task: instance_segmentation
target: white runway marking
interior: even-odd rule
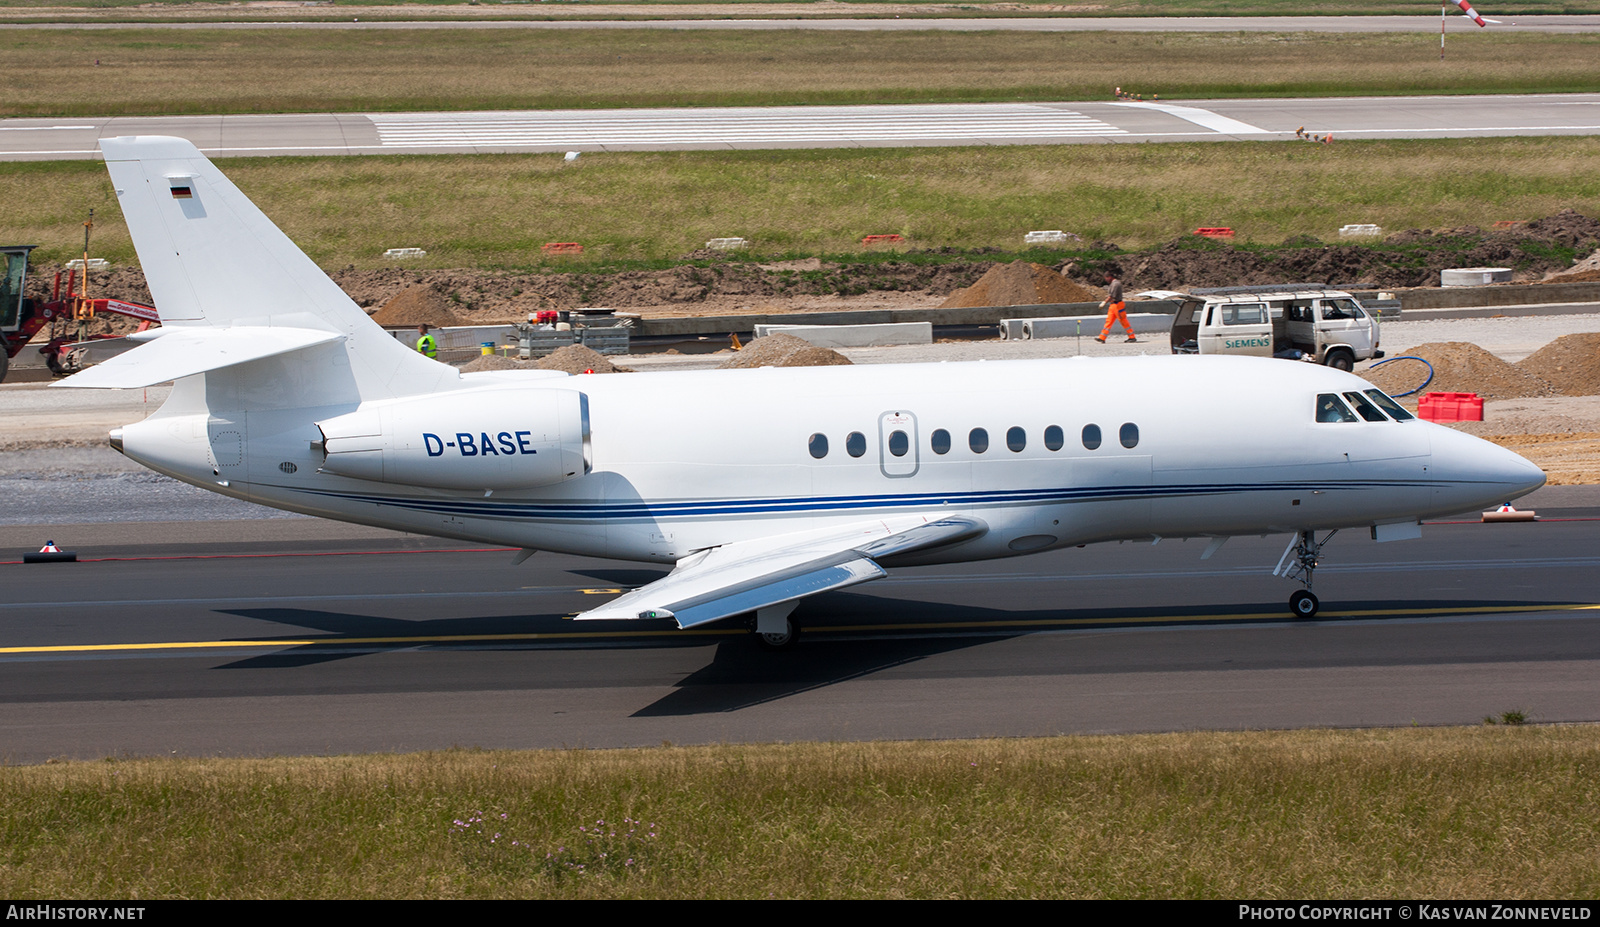
[[[1153,110],[1162,112],[1223,134],[1265,134],[1270,131],[1200,108],[1150,102],[1119,102],[1112,105]]]
[[[557,112],[370,115],[384,147],[460,147],[526,145],[587,147],[700,144],[789,144],[945,140],[956,138],[972,140],[1120,136],[1127,131],[1071,110],[1028,104],[935,107],[913,106],[790,107],[629,111],[563,111]]]

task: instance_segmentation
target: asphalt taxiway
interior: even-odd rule
[[[795,650],[768,654],[736,627],[687,634],[663,623],[577,624],[569,615],[663,573],[652,567],[544,554],[512,567],[509,551],[299,518],[55,526],[58,544],[79,550],[79,564],[1,564],[0,643],[0,761],[26,764],[60,756],[311,754],[472,747],[584,747],[787,740],[1021,736],[1103,732],[1470,723],[1513,709],[1540,721],[1600,721],[1600,487],[1549,487],[1528,500],[1545,520],[1532,524],[1429,523],[1422,540],[1378,545],[1357,531],[1336,538],[1316,579],[1324,610],[1314,621],[1289,621],[1284,602],[1293,585],[1269,575],[1287,538],[1237,538],[1204,563],[1201,543],[1107,544],[991,563],[898,570],[887,579],[808,601],[797,614],[806,631]],[[0,550],[26,549],[37,528],[0,528]]]

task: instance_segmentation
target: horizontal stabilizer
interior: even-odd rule
[[[90,388],[139,388],[340,340],[345,336],[335,332],[302,328],[268,327],[196,328],[167,328],[161,337],[51,385],[61,387]]]
[[[882,520],[787,538],[734,543],[685,558],[670,575],[578,616],[583,620],[673,617],[682,629],[885,576],[877,558],[934,548],[981,536],[988,528],[981,520],[962,516],[935,519],[913,516],[888,522]]]

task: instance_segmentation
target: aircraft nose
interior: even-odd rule
[[[1459,505],[1457,511],[1500,504],[1531,493],[1545,484],[1547,476],[1539,467],[1516,453],[1476,437],[1438,425],[1432,437],[1432,469],[1436,502]]]

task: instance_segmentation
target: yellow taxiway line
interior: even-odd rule
[[[736,636],[747,633],[741,629],[713,628],[541,633],[435,635],[193,641],[0,647],[0,655],[231,649],[254,649],[330,645],[381,645],[479,643]],[[907,623],[809,627],[814,632],[846,632],[990,630],[1000,633],[1022,629],[1066,628],[1119,625],[1220,623],[1247,620],[1298,621],[1292,617],[1261,613],[1221,613],[1189,616],[1132,616],[1072,619]],[[1441,615],[1479,615],[1600,610],[1600,603],[1592,604],[1491,606],[1374,609],[1321,612],[1319,618],[1415,617]]]

